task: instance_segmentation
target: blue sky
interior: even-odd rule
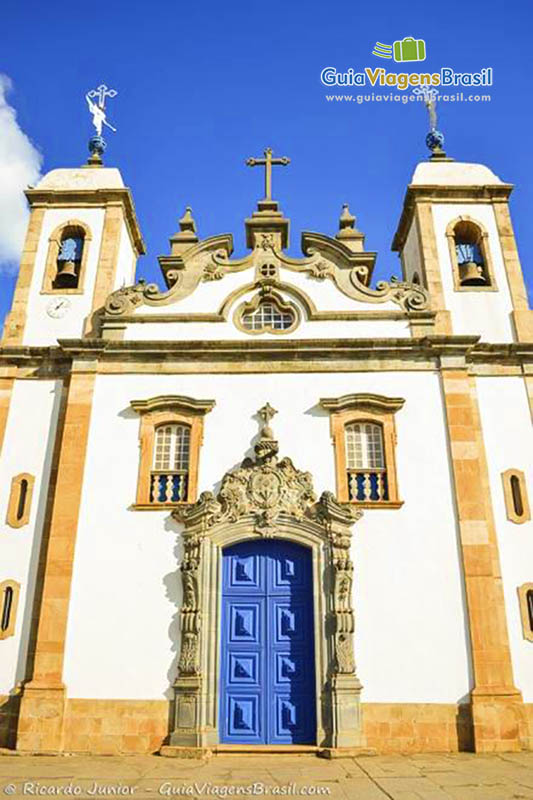
[[[244,253],[244,220],[262,193],[262,171],[243,166],[247,156],[260,156],[265,146],[292,159],[289,167],[275,170],[274,195],[291,221],[291,252],[298,253],[301,230],[335,233],[342,202],[348,202],[367,238],[366,248],[378,251],[376,278],[400,275],[398,257],[389,250],[408,181],[417,162],[425,158],[426,112],[419,103],[327,103],[325,95],[344,91],[326,89],[320,82],[320,70],[329,65],[341,70],[381,66],[399,72],[402,65],[370,55],[375,41],[389,43],[409,35],[427,41],[427,58],[423,65],[409,64],[406,71],[435,71],[446,65],[462,72],[494,67],[491,103],[441,103],[438,126],[446,135],[446,151],[458,160],[486,163],[504,180],[517,184],[511,205],[521,258],[531,292],[533,281],[533,227],[529,219],[533,196],[530,133],[532,126],[531,96],[533,7],[522,0],[449,1],[444,5],[417,1],[369,3],[271,2],[188,3],[165,0],[117,2],[93,5],[52,0],[4,0],[2,7],[2,61],[0,68],[14,83],[8,100],[17,112],[17,122],[43,156],[42,171],[84,163],[91,128],[83,93],[103,81],[120,91],[107,113],[119,132],[107,134],[106,165],[119,167],[133,193],[148,252],[138,263],[138,276],[160,281],[156,255],[168,252],[168,242],[186,205],[191,205],[202,237],[230,231],[235,236],[235,255]],[[4,269],[0,279],[0,322],[9,307],[14,280]]]

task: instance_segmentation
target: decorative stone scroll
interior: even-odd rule
[[[106,314],[117,316],[130,314],[135,308],[143,303],[145,299],[159,294],[159,288],[156,283],[148,284],[142,279],[135,284],[130,286],[124,286],[113,292],[108,296],[104,307]]]
[[[261,266],[268,262],[277,275],[280,267],[294,272],[303,273],[319,281],[331,280],[342,293],[357,302],[376,304],[392,302],[407,313],[428,310],[430,306],[429,294],[422,286],[392,278],[389,282],[379,281],[374,289],[369,286],[376,254],[351,250],[345,241],[315,233],[302,234],[303,258],[292,258],[285,253],[272,233],[259,233],[253,251],[241,259],[230,259],[232,247],[231,237],[223,235],[197,242],[182,253],[161,257],[160,262],[169,290],[162,293],[156,285],[140,281],[135,285],[118,289],[109,296],[105,305],[105,314],[113,316],[128,316],[141,304],[162,307],[179,301],[192,294],[202,281],[219,281],[228,275],[250,269],[261,275]],[[280,281],[269,280],[265,283],[275,287]],[[260,279],[256,285],[263,285]]]
[[[316,668],[322,689],[317,699],[317,744],[326,748],[350,748],[363,746],[359,701],[361,685],[357,677],[354,653],[354,613],[352,605],[353,564],[350,557],[351,527],[363,512],[353,506],[338,503],[331,492],[324,492],[317,502],[310,473],[298,470],[288,457],[278,459],[279,446],[268,424],[275,411],[267,404],[258,412],[263,421],[253,460],[248,458],[224,476],[219,493],[203,492],[195,504],[174,509],[173,516],[183,524],[184,553],[181,568],[183,595],[181,614],[181,647],[175,691],[176,695],[175,726],[171,738],[171,746],[208,748],[218,744],[219,672],[219,609],[221,596],[220,565],[223,548],[240,541],[257,537],[274,537],[299,543],[312,549],[314,568],[314,595]]]

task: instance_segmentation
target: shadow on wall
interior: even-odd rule
[[[58,380],[52,391],[54,397],[51,420],[41,473],[36,476],[36,494],[38,498],[33,533],[33,539],[28,572],[18,660],[15,679],[17,685],[31,678],[33,671],[33,662],[36,632],[36,622],[39,618],[44,576],[43,571],[48,543],[49,527],[55,484],[55,476],[59,455],[59,446],[62,433],[61,427],[65,409],[62,397],[67,394],[62,382]]]
[[[183,558],[183,544],[181,533],[183,526],[177,522],[170,515],[165,518],[164,525],[166,531],[177,536],[173,551],[175,568],[163,577],[163,584],[165,591],[165,596],[173,605],[175,609],[168,631],[171,644],[172,659],[167,672],[167,677],[169,685],[164,695],[170,700],[174,701],[174,684],[177,677],[177,672],[181,642],[180,617],[183,595],[180,569]]]
[[[221,477],[213,486],[212,490],[216,496],[220,491],[223,479],[226,474],[240,467],[245,459],[255,459],[255,446],[261,437],[261,431],[264,423],[258,412],[251,416],[258,421],[259,429],[255,435],[251,439],[248,447],[245,451],[241,460],[230,466],[220,466]],[[201,493],[202,489],[200,489],[199,494]]]
[[[15,749],[16,744],[18,720],[21,696],[17,689],[17,693],[0,699],[0,748],[11,749]]]
[[[474,752],[474,733],[472,712],[470,702],[458,704],[456,719],[456,725],[458,749],[459,752]]]

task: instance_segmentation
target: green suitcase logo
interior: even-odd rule
[[[424,61],[426,57],[426,45],[423,39],[417,40],[411,37],[405,37],[403,40],[395,41],[393,45],[393,50],[394,60],[397,62],[420,61]]]

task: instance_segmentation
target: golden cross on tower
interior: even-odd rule
[[[286,157],[274,158],[272,156],[272,148],[266,148],[264,152],[264,158],[248,158],[246,161],[246,165],[253,167],[254,166],[265,166],[265,200],[272,200],[272,165],[281,165],[285,166],[290,163],[290,159]]]

